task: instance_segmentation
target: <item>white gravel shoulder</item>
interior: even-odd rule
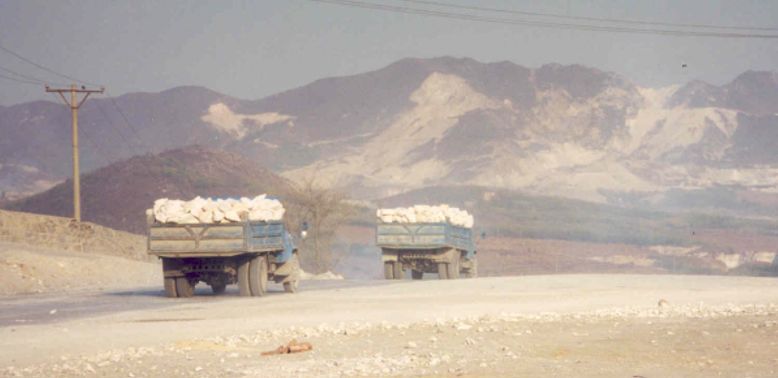
[[[59,376],[101,375],[106,376],[316,376],[495,375],[499,376],[579,374],[585,376],[705,376],[709,373],[750,372],[752,376],[767,376],[776,371],[776,359],[768,356],[775,347],[778,319],[778,280],[769,278],[696,276],[568,275],[489,278],[449,281],[404,281],[387,285],[313,291],[287,295],[277,292],[262,298],[233,297],[177,301],[178,305],[44,325],[0,328],[0,376],[36,376],[50,371]],[[259,353],[276,348],[292,339],[313,343],[314,351],[292,355],[263,357]]]

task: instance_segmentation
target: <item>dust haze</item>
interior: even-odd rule
[[[287,2],[56,4],[9,1],[0,6],[0,377],[191,377],[403,376],[776,377],[778,321],[778,93],[776,5],[766,2],[709,2],[618,4],[611,1],[542,3],[485,1],[303,0]]]

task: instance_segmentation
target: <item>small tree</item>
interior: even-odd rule
[[[332,269],[337,262],[331,249],[336,229],[343,219],[348,217],[352,210],[351,206],[346,203],[347,196],[341,191],[317,184],[315,178],[310,178],[295,186],[295,203],[290,206],[293,210],[289,220],[294,223],[291,227],[299,232],[299,226],[304,222],[308,224],[307,238],[303,242],[301,253],[305,255],[302,263],[309,266],[318,274]]]

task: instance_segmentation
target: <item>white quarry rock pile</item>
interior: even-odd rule
[[[241,214],[245,213],[250,221],[281,221],[286,211],[280,201],[268,197],[263,194],[252,199],[245,197],[238,199],[215,199],[197,197],[188,201],[163,198],[156,200],[152,209],[148,209],[147,213],[154,216],[155,220],[160,223],[187,224],[210,223],[228,223],[241,221]]]
[[[342,275],[334,273],[331,271],[327,271],[323,273],[317,274],[305,272],[304,270],[300,269],[299,276],[301,280],[343,280],[344,278]]]
[[[435,206],[429,205],[415,205],[411,207],[387,208],[378,209],[376,213],[378,219],[384,223],[439,223],[446,222],[456,226],[468,228],[472,228],[474,224],[474,217],[466,211],[445,204]]]

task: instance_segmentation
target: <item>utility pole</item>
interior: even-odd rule
[[[70,88],[60,89],[46,87],[46,93],[58,93],[67,106],[71,109],[72,119],[72,144],[73,166],[73,195],[74,217],[79,223],[81,220],[80,197],[79,151],[78,144],[78,110],[92,93],[104,93],[104,87],[98,90],[92,89],[86,89],[83,85],[79,88],[73,83]],[[70,92],[70,102],[63,94],[67,92]],[[77,98],[79,93],[85,93],[84,97],[80,100]]]

